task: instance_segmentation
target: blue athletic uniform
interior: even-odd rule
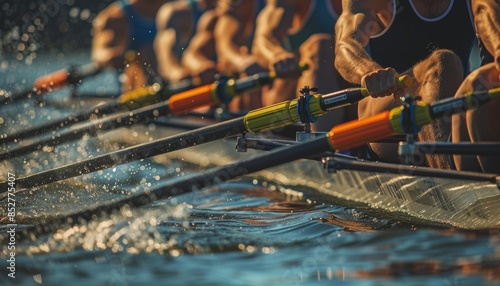
[[[335,12],[329,0],[312,0],[314,7],[311,9],[306,21],[299,31],[293,34],[288,35],[284,42],[284,47],[291,52],[297,52],[299,48],[312,34],[323,33],[331,34],[333,39],[334,30],[334,26],[339,16]]]
[[[147,18],[143,16],[135,10],[128,0],[122,0],[118,2],[121,4],[122,11],[125,13],[127,19],[129,34],[127,50],[138,50],[145,46],[149,46],[152,45],[157,32],[155,18]]]
[[[384,67],[393,67],[399,72],[403,72],[428,56],[436,49],[448,49],[454,51],[462,61],[465,75],[468,70],[467,66],[470,54],[475,37],[475,32],[473,24],[469,5],[469,1],[461,0],[451,0],[449,8],[442,16],[432,19],[426,19],[419,15],[414,8],[410,0],[394,0],[395,8],[396,12],[391,24],[379,35],[373,36],[370,40],[371,57],[378,63]]]

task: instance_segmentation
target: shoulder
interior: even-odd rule
[[[213,30],[218,19],[218,14],[216,10],[212,9],[208,10],[201,15],[199,20],[198,23],[198,29],[201,30]]]
[[[126,20],[126,18],[121,6],[122,5],[116,2],[111,4],[99,13],[96,17],[93,22],[93,26],[97,28],[103,28],[107,27],[111,25],[118,25],[123,24]]]

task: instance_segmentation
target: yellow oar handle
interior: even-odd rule
[[[293,99],[251,111],[244,117],[244,122],[246,130],[255,133],[280,128],[297,122],[300,120],[297,108],[298,103],[298,99]],[[316,117],[323,115],[327,112],[322,109],[320,103],[321,95],[317,94],[316,95],[312,95],[309,101],[309,109],[311,116]]]
[[[161,84],[155,82],[155,84],[127,92],[121,95],[118,99],[119,104],[124,107],[130,110],[135,109],[149,105],[158,102],[160,97],[158,93],[162,88]]]
[[[398,89],[402,89],[410,87],[413,85],[413,80],[410,76],[406,75],[402,76],[400,76],[397,80],[397,85]],[[366,88],[361,88],[361,92],[364,97],[366,97],[370,95],[367,90]]]

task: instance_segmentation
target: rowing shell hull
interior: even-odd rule
[[[318,161],[303,159],[265,170],[252,175],[262,181],[267,181],[282,186],[281,190],[298,193],[308,200],[315,203],[324,203],[357,208],[378,216],[412,224],[462,228],[474,230],[500,228],[500,209],[497,204],[500,199],[500,192],[495,183],[413,176],[406,174],[394,174],[362,171],[340,170],[334,173],[328,173]],[[241,153],[235,150],[235,141],[227,139],[204,144],[163,155],[169,159],[179,159],[202,167],[219,166],[266,151],[247,150],[249,152]],[[134,134],[148,134],[147,138],[134,137],[132,144],[150,141],[152,137],[160,138],[184,131],[174,128],[157,127],[154,131],[137,126]],[[120,129],[106,136],[108,140],[130,138],[131,131],[127,129]]]

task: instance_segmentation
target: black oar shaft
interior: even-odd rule
[[[0,153],[0,160],[2,160],[26,154],[41,149],[45,146],[52,146],[79,139],[87,133],[94,133],[100,130],[108,130],[129,125],[147,120],[152,119],[162,114],[169,114],[169,109],[168,104],[162,102],[148,107],[138,109],[132,112],[120,113],[93,122],[89,122],[82,125],[78,125],[74,127],[57,133],[50,137],[39,140],[27,145],[5,150]]]
[[[83,78],[94,75],[102,71],[102,67],[95,63],[83,64],[85,65],[74,66],[56,71],[50,74],[38,78],[34,81],[33,86],[20,92],[0,97],[0,104],[17,101],[23,99],[29,98],[31,96],[43,94],[69,84],[76,84]]]
[[[384,173],[389,173],[413,176],[430,177],[437,177],[442,178],[463,180],[484,181],[496,183],[498,175],[492,174],[474,172],[458,171],[424,167],[411,166],[377,162],[368,162],[353,160],[349,160],[341,158],[333,158],[333,165],[336,170],[350,170],[371,172]]]
[[[0,138],[0,144],[5,144],[54,131],[70,125],[90,119],[92,115],[104,115],[116,112],[122,109],[134,109],[139,108],[141,104],[133,104],[121,98],[118,99],[103,105],[94,107],[75,115],[71,115],[65,118],[48,122],[42,125],[34,126],[28,129],[20,131],[14,134],[5,135]],[[167,86],[162,90],[152,93],[148,87],[142,88],[137,90],[122,94],[122,97],[126,97],[133,93],[136,96],[132,99],[139,100],[146,98],[149,99],[154,95],[155,99],[151,104],[159,102],[168,99],[169,95],[176,94],[194,87],[192,80],[183,80],[181,82]],[[147,101],[144,105],[150,104]]]
[[[56,130],[63,128],[70,124],[81,122],[90,118],[94,114],[103,114],[112,113],[119,110],[120,106],[118,102],[114,101],[101,106],[95,107],[81,113],[57,120],[55,120],[23,130],[14,134],[7,135],[1,138],[0,139],[0,144],[5,144],[35,136],[40,135]]]
[[[46,221],[39,227],[35,229],[28,229],[29,234],[33,236],[54,231],[59,227],[67,223],[73,224],[80,223],[94,219],[99,215],[110,214],[121,209],[122,207],[127,206],[131,208],[143,206],[160,199],[165,199],[174,196],[197,190],[233,179],[239,177],[283,164],[289,162],[330,150],[330,146],[325,137],[321,137],[312,141],[299,145],[288,147],[264,154],[257,155],[241,161],[227,165],[213,168],[200,173],[190,174],[165,186],[155,188],[147,192],[132,195],[128,197],[112,201],[53,221]]]
[[[496,143],[492,142],[488,143],[477,143],[473,142],[461,143],[447,143],[443,142],[427,143],[421,143],[417,142],[413,144],[415,144],[419,151],[430,154],[454,154],[475,155],[479,155],[496,156],[500,155],[500,143]]]
[[[123,164],[137,160],[193,146],[200,144],[217,140],[240,134],[245,132],[243,117],[241,117],[188,132],[164,138],[123,149],[69,165],[45,171],[23,178],[19,178],[15,181],[18,188],[28,188],[41,185],[105,169],[119,164]]]

